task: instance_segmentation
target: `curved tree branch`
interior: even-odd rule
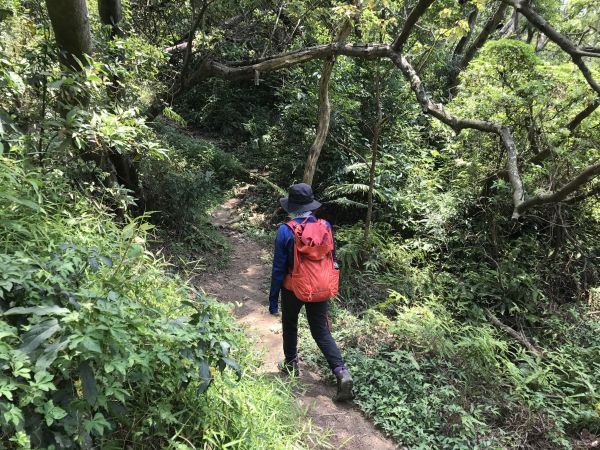
[[[420,0],[415,7],[411,12],[408,17],[400,33],[394,41],[391,47],[393,51],[397,52],[401,52],[411,32],[413,27],[421,16],[426,12],[429,7],[430,7],[434,0]]]
[[[519,214],[525,211],[525,210],[533,207],[551,203],[557,203],[567,199],[567,197],[588,182],[592,180],[600,174],[600,160],[594,164],[589,166],[581,172],[572,180],[557,190],[553,192],[537,195],[528,199],[517,206],[516,210]]]
[[[569,123],[567,127],[571,132],[575,130],[581,123],[584,120],[592,114],[600,105],[600,97],[597,97],[596,99],[574,117]]]
[[[303,183],[312,184],[316,170],[316,166],[329,129],[331,108],[329,97],[329,85],[335,61],[335,55],[333,54],[325,60],[319,84],[319,118],[315,138],[309,149],[303,177]],[[347,18],[342,25],[336,39],[336,44],[340,44],[344,42],[350,34],[352,30],[352,19]]]
[[[540,32],[545,34],[548,38],[554,42],[564,51],[571,56],[572,60],[577,66],[592,89],[600,95],[600,85],[593,77],[589,69],[582,58],[583,56],[596,57],[600,57],[600,51],[595,48],[581,48],[572,43],[570,39],[558,31],[544,18],[529,6],[528,2],[521,0],[501,0],[512,6],[519,12],[525,16],[529,22],[537,28]]]
[[[479,14],[479,10],[475,7],[468,16],[468,32],[463,36],[461,38],[455,47],[453,54],[453,59],[456,60],[465,52],[465,48],[471,37],[473,33],[477,20]]]
[[[457,64],[457,72],[463,71],[473,58],[478,50],[480,49],[495,30],[497,29],[498,25],[504,17],[507,7],[506,3],[501,3],[497,9],[484,25],[481,31],[470,46],[467,49],[463,57]]]
[[[510,130],[507,126],[494,122],[460,118],[445,111],[442,106],[431,101],[427,95],[422,83],[418,75],[412,66],[405,57],[397,53],[391,53],[390,58],[401,70],[410,84],[424,112],[429,114],[451,127],[458,134],[463,129],[469,128],[498,135],[507,152],[508,156],[507,171],[509,180],[513,188],[513,202],[514,206],[513,219],[520,217],[519,207],[523,203],[524,195],[524,191],[518,168],[517,151],[515,143]]]
[[[588,191],[568,198],[563,201],[563,203],[571,205],[579,202],[591,197],[596,196],[600,197],[600,184],[597,184]]]
[[[385,57],[389,54],[389,44],[324,44],[284,53],[251,61],[234,63],[223,63],[208,59],[187,79],[186,86],[213,77],[232,80],[253,79],[256,71],[263,73],[271,72],[301,64],[308,61],[342,55],[366,59],[375,59]]]
[[[507,168],[505,172],[513,189],[513,218],[517,218],[527,209],[535,206],[564,200],[584,184],[598,175],[600,171],[600,163],[586,169],[573,180],[555,192],[539,195],[525,200],[525,193],[518,167],[518,153],[511,130],[505,125],[490,121],[460,118],[445,111],[442,105],[434,103],[428,96],[418,75],[410,63],[400,52],[406,42],[415,23],[433,2],[433,0],[420,0],[416,7],[412,10],[401,32],[392,45],[380,44],[346,44],[336,43],[315,46],[248,61],[225,63],[206,58],[199,69],[186,80],[186,85],[212,77],[227,79],[252,79],[257,72],[270,72],[300,64],[315,59],[325,59],[320,85],[320,104],[319,123],[314,145],[322,146],[327,132],[329,119],[328,84],[335,57],[339,55],[367,59],[388,58],[402,71],[424,112],[434,117],[449,126],[458,134],[464,129],[474,129],[483,132],[497,134],[507,153]],[[489,37],[503,17],[507,4],[512,6],[526,17],[529,21],[570,55],[594,90],[600,93],[600,86],[596,83],[582,58],[584,56],[600,56],[595,49],[581,49],[573,45],[567,38],[556,31],[540,16],[520,0],[501,0],[505,3],[499,7],[464,56],[466,63]],[[598,105],[590,105],[570,122],[573,129],[595,110]],[[305,174],[305,179],[313,179]]]
[[[493,122],[460,118],[446,112],[441,104],[435,104],[428,96],[418,75],[412,66],[404,56],[399,53],[394,52],[390,52],[389,56],[392,61],[402,72],[409,83],[416,97],[424,112],[431,115],[452,128],[458,134],[463,129],[469,128],[481,131],[499,134],[499,129],[500,125]]]

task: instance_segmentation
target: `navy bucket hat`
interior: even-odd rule
[[[313,211],[320,207],[321,203],[315,200],[311,186],[305,183],[299,183],[291,186],[288,191],[288,197],[281,198],[279,201],[282,208],[289,213],[300,213],[309,211]]]

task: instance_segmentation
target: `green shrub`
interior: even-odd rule
[[[226,153],[210,142],[188,135],[186,131],[161,120],[154,124],[155,131],[168,146],[168,160],[146,158],[143,162],[141,168],[146,210],[157,211],[152,219],[189,248],[201,251],[212,249],[222,250],[226,248],[226,243],[222,236],[209,224],[208,211],[223,201],[227,192],[236,182],[236,177],[240,172],[240,166],[236,159]]]
[[[93,206],[54,173],[26,172],[22,163],[0,158],[0,310],[0,438],[6,448],[73,448],[99,446],[105,448],[161,448],[183,436],[188,440],[249,448],[243,443],[256,442],[265,428],[255,428],[254,423],[267,423],[266,415],[274,425],[269,440],[273,448],[286,448],[297,439],[287,413],[277,408],[291,400],[288,387],[242,373],[239,361],[252,370],[253,364],[245,337],[235,330],[229,310],[164,273],[164,264],[146,249],[145,241],[150,225],[138,219],[119,229],[113,222],[111,216]],[[233,414],[228,423],[222,421],[222,415]],[[211,383],[214,387],[207,398],[205,392]],[[284,429],[290,440],[277,433]],[[232,382],[242,376],[239,384]]]

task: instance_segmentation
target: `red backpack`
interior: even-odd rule
[[[308,218],[300,224],[292,220],[286,223],[294,233],[294,262],[293,271],[284,278],[283,287],[292,291],[297,298],[306,302],[318,302],[327,300],[337,295],[339,283],[339,271],[334,267],[333,252],[334,247],[332,231],[326,222],[320,219],[315,222],[307,222]]]

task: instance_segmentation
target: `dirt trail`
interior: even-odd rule
[[[249,333],[257,338],[258,345],[263,347],[266,355],[262,369],[266,372],[277,373],[277,361],[282,358],[281,320],[268,314],[267,303],[270,278],[270,253],[254,241],[236,231],[234,226],[240,215],[238,209],[240,198],[232,198],[219,207],[213,214],[213,224],[222,228],[232,246],[231,263],[223,270],[215,269],[196,278],[195,282],[207,292],[224,301],[243,303],[234,310],[239,322],[246,325]],[[330,433],[329,442],[334,449],[359,449],[379,450],[396,449],[395,444],[384,436],[365,418],[357,407],[351,404],[336,404],[331,399],[335,391],[335,386],[321,381],[320,377],[301,364],[300,388],[297,397],[299,404],[307,410],[313,424],[320,430]]]

